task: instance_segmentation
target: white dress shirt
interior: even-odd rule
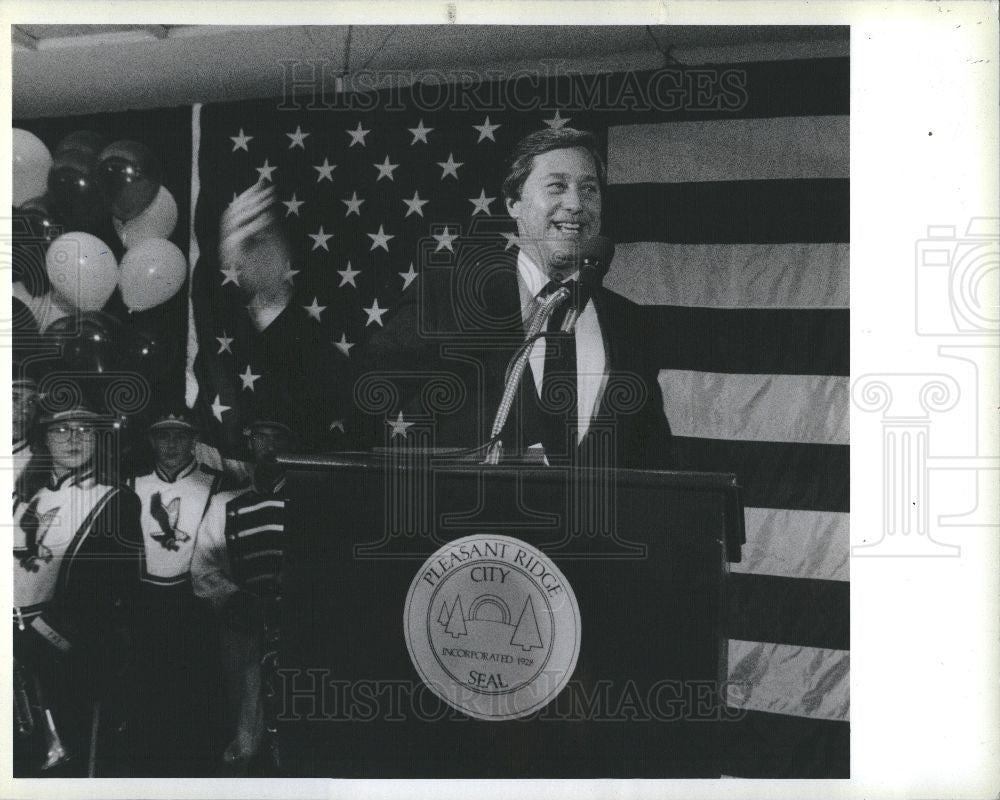
[[[604,391],[606,380],[606,356],[603,335],[599,325],[597,312],[591,299],[576,320],[575,337],[577,354],[578,442],[584,437]],[[522,319],[526,327],[537,308],[536,298],[549,281],[549,277],[522,249],[518,255],[517,269]],[[535,342],[530,351],[529,362],[537,393],[541,396],[547,341],[543,338]],[[572,274],[566,280],[578,277]]]

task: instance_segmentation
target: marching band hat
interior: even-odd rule
[[[257,419],[244,429],[244,436],[250,436],[255,432],[267,428],[271,428],[280,430],[290,437],[294,437],[294,433],[288,425],[280,421],[268,419]]]
[[[96,421],[101,419],[100,415],[90,409],[83,406],[75,406],[75,407],[63,410],[52,412],[43,412],[39,419],[37,424],[41,426],[46,426],[59,423],[78,421]]]
[[[167,429],[180,429],[189,431],[193,433],[197,433],[199,429],[192,416],[187,410],[177,412],[172,412],[164,414],[157,418],[149,427],[149,432]]]

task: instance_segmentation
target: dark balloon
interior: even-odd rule
[[[44,337],[49,339],[58,346],[62,368],[68,371],[89,374],[100,374],[121,369],[121,353],[120,346],[123,335],[120,323],[111,316],[97,311],[60,318],[46,329]]]
[[[113,216],[120,220],[126,221],[138,215],[150,205],[156,196],[161,184],[161,168],[158,160],[149,147],[137,142],[122,140],[113,143],[102,151],[99,158],[98,176],[104,191],[110,202]]]
[[[148,379],[153,380],[162,375],[172,364],[175,354],[174,340],[161,334],[149,331],[131,330],[122,343],[122,360],[121,365],[124,370],[138,373]]]
[[[70,150],[62,153],[55,158],[48,180],[48,195],[54,211],[69,230],[92,232],[109,222],[109,212],[107,200],[97,180],[95,159],[80,151]]]
[[[100,153],[107,147],[108,142],[106,137],[96,132],[88,130],[79,130],[70,133],[60,141],[53,152],[54,158],[67,151],[77,151],[87,156],[96,162]]]
[[[46,269],[46,254],[50,243],[61,234],[62,228],[58,225],[50,203],[46,198],[33,198],[20,207],[12,210],[11,273],[12,282],[21,282],[32,297],[41,297],[51,288]]]
[[[27,230],[19,231],[15,228],[14,235],[15,243],[27,235],[31,241],[48,244],[67,230],[60,223],[53,200],[48,195],[31,199],[23,204],[16,212],[27,224]]]

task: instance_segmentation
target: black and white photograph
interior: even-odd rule
[[[209,25],[158,4],[159,24],[6,13],[11,40],[11,216],[4,235],[13,306],[3,340],[11,357],[13,611],[8,786],[15,796],[98,784],[141,797],[188,778],[193,796],[255,796],[256,779],[280,779],[289,790],[354,793],[314,779],[532,779],[531,794],[569,779],[653,779],[631,787],[661,797],[668,779],[712,779],[703,789],[827,780],[847,798],[873,755],[851,723],[853,688],[871,689],[851,668],[852,643],[877,641],[883,620],[851,590],[858,569],[870,599],[885,563],[930,586],[938,570],[995,563],[996,444],[989,441],[998,264],[996,200],[982,200],[968,220],[919,217],[914,240],[902,239],[905,300],[873,290],[871,159],[870,51],[847,15],[790,13],[699,24],[631,14],[610,25],[517,12],[482,23],[461,3],[390,24],[362,12],[282,18],[280,3],[221,4]],[[950,337],[919,370],[862,352],[882,305],[905,311],[909,335]],[[970,755],[963,797],[995,790],[996,720]],[[970,25],[997,41],[996,3],[944,4]],[[996,667],[994,591],[971,649]],[[945,295],[958,332],[923,329]],[[987,417],[970,436],[948,413]],[[933,148],[936,124],[928,120],[918,145]],[[996,108],[980,129],[996,145]],[[969,591],[997,583],[977,570]],[[950,288],[929,292],[936,266]],[[886,712],[863,702],[861,719]]]

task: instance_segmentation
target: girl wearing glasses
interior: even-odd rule
[[[109,466],[115,464],[114,427],[93,411],[80,407],[41,416],[30,432],[32,459],[18,480],[15,492],[13,564],[14,614],[14,651],[21,689],[27,690],[27,720],[17,726],[19,734],[15,739],[15,776],[73,776],[97,774],[97,764],[109,756],[106,737],[99,736],[102,725],[101,702],[111,687],[121,683],[129,625],[128,619],[142,567],[142,544],[138,497],[113,479]],[[102,716],[107,729],[109,708]]]

